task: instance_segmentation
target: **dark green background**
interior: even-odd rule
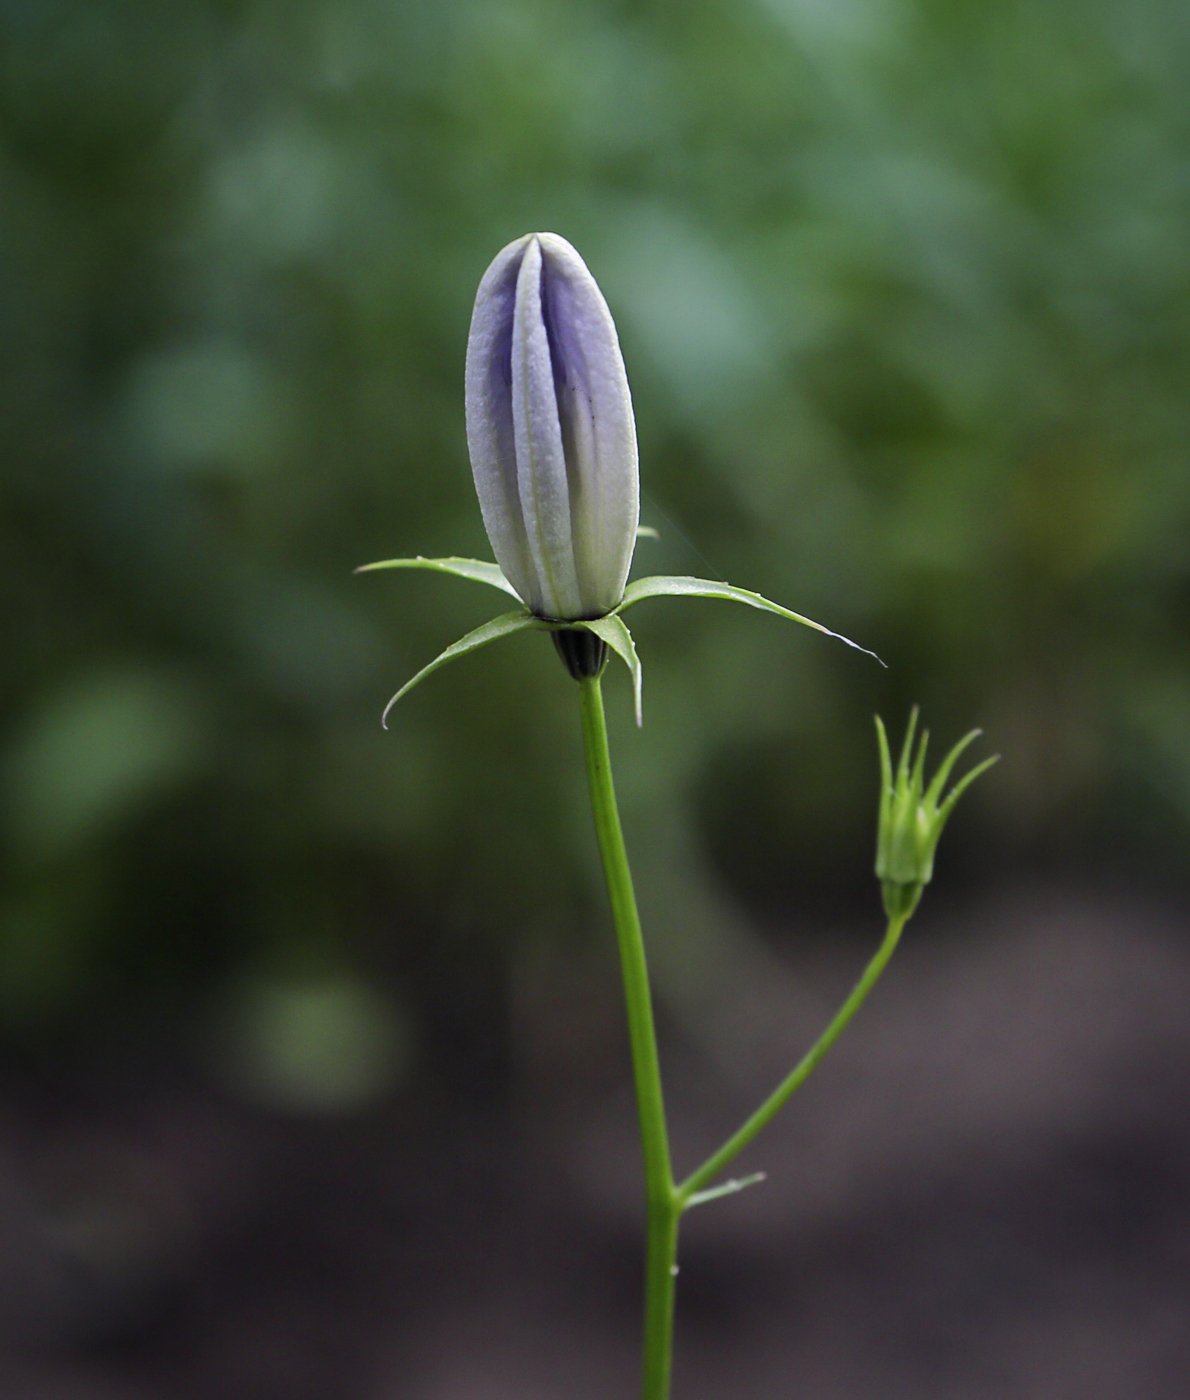
[[[962,0],[406,3],[353,0],[172,4],[6,0],[0,8],[0,448],[3,464],[0,1014],[10,1040],[37,1045],[166,1024],[200,1058],[278,1101],[349,1105],[456,1055],[460,1077],[501,1073],[509,978],[543,946],[609,937],[581,779],[574,689],[542,636],[519,637],[443,671],[379,726],[382,704],[413,670],[501,604],[476,586],[430,575],[351,576],[355,564],[403,553],[488,555],[463,439],[462,366],[471,300],[489,258],[526,229],[557,230],[582,251],[616,314],[637,408],[646,524],[635,572],[694,572],[757,589],[876,649],[889,671],[834,642],[722,602],[658,601],[633,614],[646,674],[646,728],[632,732],[624,676],[608,682],[621,792],[664,992],[689,927],[809,928],[829,910],[879,917],[871,864],[877,707],[898,731],[913,700],[945,744],[976,723],[1005,760],[967,799],[942,846],[938,899],[971,897],[1024,871],[1093,869],[1158,884],[1180,878],[1190,835],[1189,90],[1190,11],[1174,0],[973,4]]]

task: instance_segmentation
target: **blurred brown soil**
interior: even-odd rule
[[[765,1184],[688,1216],[681,1259],[676,1400],[1185,1400],[1190,1382],[1190,918],[1129,898],[1020,888],[957,920],[926,911],[858,1024],[741,1167],[768,1171]],[[236,1105],[163,1059],[49,1090],[11,1070],[0,1106],[0,1394],[7,1400],[603,1400],[635,1394],[640,1206],[633,1118],[612,984],[597,977],[582,1009],[571,1000],[583,978],[560,976],[517,1001],[519,1063],[500,1101],[462,1106],[422,1081],[393,1101],[351,1121],[301,1121]],[[726,987],[717,1032],[702,1041],[670,1017],[665,1055],[679,1164],[714,1145],[805,1043],[864,956],[857,939],[759,962],[757,974]]]

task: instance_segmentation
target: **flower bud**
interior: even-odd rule
[[[466,362],[466,415],[469,452],[486,530],[503,573],[532,612],[559,621],[591,620],[607,614],[621,602],[634,548],[639,515],[639,488],[635,426],[629,388],[613,320],[596,282],[573,247],[556,234],[526,235],[500,251],[480,282],[472,318]]]
[[[941,793],[959,756],[982,731],[970,731],[946,756],[928,788],[924,788],[924,765],[929,732],[923,732],[914,762],[910,765],[918,713],[914,707],[894,777],[886,733],[880,717],[876,718],[882,775],[875,871],[881,882],[885,910],[889,917],[907,919],[915,909],[925,884],[932,880],[935,851],[946,821],[962,793],[984,771],[998,760],[996,755],[984,761],[959,780],[940,804]]]

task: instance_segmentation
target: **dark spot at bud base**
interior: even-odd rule
[[[556,649],[571,676],[577,681],[599,675],[607,662],[607,647],[604,641],[591,632],[578,628],[553,630],[551,634]]]

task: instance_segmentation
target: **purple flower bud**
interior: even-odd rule
[[[539,616],[568,622],[601,617],[620,604],[633,553],[639,516],[639,485],[635,425],[629,388],[613,320],[597,284],[573,246],[556,234],[540,233],[524,236],[499,252],[481,281],[473,313],[466,362],[466,421],[473,474],[487,532],[501,570],[529,608]]]

